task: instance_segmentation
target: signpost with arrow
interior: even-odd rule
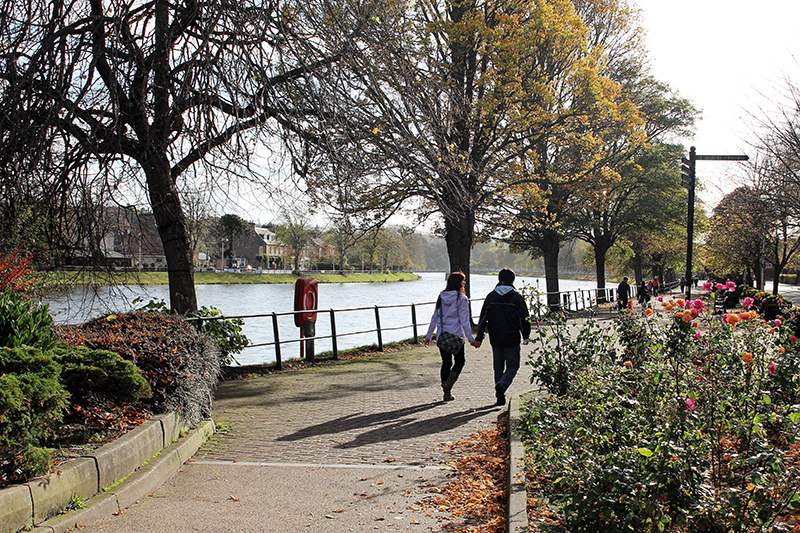
[[[695,186],[696,172],[696,161],[746,161],[750,158],[746,155],[696,155],[696,149],[693,145],[690,149],[689,158],[682,158],[681,167],[682,186],[688,190],[687,246],[686,271],[685,275],[686,285],[686,299],[689,300],[691,296],[692,279],[693,275],[692,262],[694,223]]]

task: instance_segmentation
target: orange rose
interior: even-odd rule
[[[748,352],[744,352],[742,355],[742,360],[747,364],[748,364],[752,363],[754,359],[754,355],[752,353]]]
[[[647,308],[645,312],[645,315],[648,316],[652,315],[654,312],[655,311],[651,308]]]

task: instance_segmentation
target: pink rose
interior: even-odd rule
[[[791,342],[795,342],[797,341],[797,337],[795,336],[791,336],[788,340]]]
[[[687,398],[685,401],[686,408],[690,411],[691,411],[695,410],[696,406],[696,402],[695,400],[691,398]]]
[[[705,301],[701,299],[697,299],[693,301],[689,304],[690,308],[698,310],[703,310],[705,307]]]
[[[745,297],[742,304],[745,309],[748,309],[753,306],[755,300],[751,297]]]
[[[777,371],[777,365],[773,362],[768,365],[768,370],[770,374],[775,374]]]
[[[774,320],[774,324],[776,327],[780,327],[782,325],[782,321],[780,319],[776,319]]]
[[[711,281],[703,283],[702,288],[702,289],[706,291],[710,291],[713,287],[713,282],[709,282]]]
[[[728,281],[725,286],[730,291],[734,291],[736,288],[736,283],[732,281]]]
[[[719,290],[723,290],[727,288],[726,285],[724,285],[720,283],[719,283],[715,285],[715,288]]]

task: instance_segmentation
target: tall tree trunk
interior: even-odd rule
[[[178,191],[172,178],[169,163],[164,155],[151,155],[142,165],[146,177],[151,206],[163,246],[167,263],[169,284],[170,304],[173,312],[184,315],[197,310],[197,302],[194,281],[194,271],[192,261],[190,241],[186,226],[185,215],[181,207]]]
[[[470,259],[474,233],[474,213],[470,211],[469,215],[458,220],[445,219],[445,236],[451,272],[461,271],[465,275],[466,283],[465,289],[468,299],[471,295],[470,276]],[[477,326],[471,319],[472,330]],[[474,316],[470,305],[470,317]]]
[[[560,237],[557,231],[546,229],[542,231],[542,244],[541,248],[545,272],[547,299],[548,308],[552,311],[557,311],[561,309],[560,296],[559,275],[558,258],[561,245],[560,241]]]
[[[779,288],[780,276],[783,270],[783,265],[777,264],[773,264],[773,287],[772,294],[777,296],[779,293]]]
[[[470,213],[458,220],[445,219],[445,238],[451,272],[461,271],[465,275],[467,284],[465,289],[468,296],[471,294],[470,287],[470,259],[474,233],[474,213]]]
[[[643,272],[643,246],[641,241],[632,244],[632,250],[634,254],[632,262],[634,273],[635,278],[637,286],[641,285],[644,279]]]
[[[605,289],[605,275],[606,253],[607,249],[601,239],[594,243],[594,250],[596,269],[597,285],[598,289]],[[598,302],[605,302],[605,291],[602,292],[598,291]]]

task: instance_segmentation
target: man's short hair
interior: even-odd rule
[[[506,268],[499,271],[498,278],[499,282],[507,284],[513,284],[515,278],[515,274],[513,270]]]

